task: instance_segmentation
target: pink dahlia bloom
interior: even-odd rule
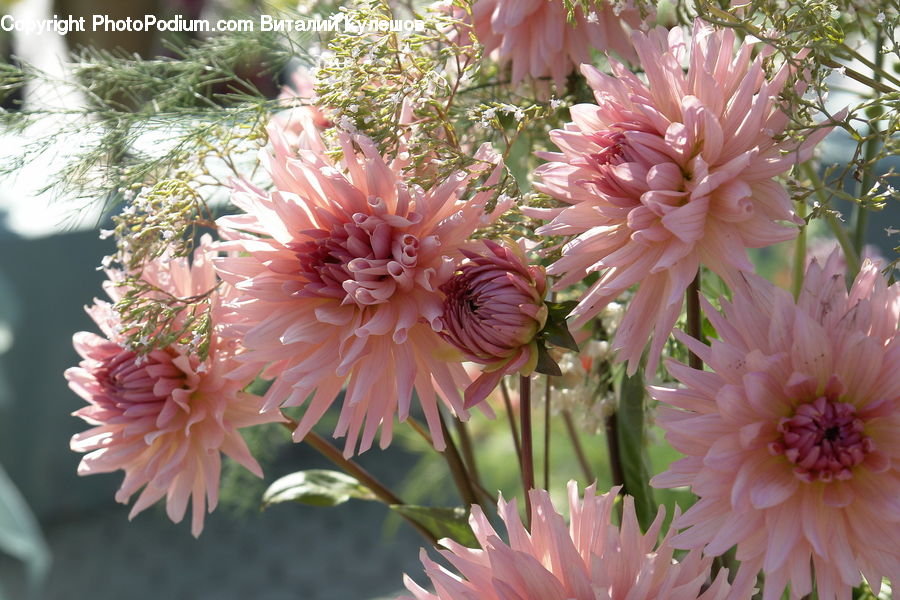
[[[461,249],[467,260],[456,274],[439,288],[446,294],[443,310],[441,336],[462,352],[466,359],[486,366],[481,375],[465,391],[465,404],[467,408],[479,403],[494,389],[504,375],[518,372],[526,376],[533,372],[538,360],[538,350],[535,336],[544,326],[549,312],[544,302],[546,279],[543,267],[528,265],[523,249],[510,240],[501,244],[483,238],[481,253]]]
[[[687,530],[672,538],[676,545],[718,555],[735,545],[742,564],[735,586],[751,586],[760,568],[766,573],[764,600],[778,599],[789,582],[794,600],[811,592],[813,575],[820,600],[849,599],[851,588],[861,582],[860,572],[877,592],[883,576],[900,585],[900,427],[900,285],[887,286],[874,265],[867,261],[848,294],[837,253],[833,253],[824,268],[814,261],[808,269],[803,289],[795,305],[790,294],[753,275],[748,275],[719,314],[706,302],[706,314],[721,338],[708,347],[686,336],[680,336],[713,371],[698,371],[672,361],[668,368],[686,387],[682,389],[651,388],[651,395],[664,404],[658,418],[672,445],[686,456],[652,481],[658,487],[690,486],[701,499],[674,524]]]
[[[623,2],[625,8],[615,7],[604,0],[597,1],[595,10],[586,16],[580,7],[575,10],[575,23],[568,23],[565,5],[562,0],[477,0],[472,7],[473,31],[487,54],[494,51],[499,64],[511,63],[513,85],[521,82],[527,74],[535,78],[551,77],[558,86],[563,86],[567,76],[583,63],[592,61],[591,50],[612,51],[625,59],[632,60],[636,55],[627,35],[626,26],[636,27],[641,21],[639,11],[633,8],[630,2]]]
[[[234,347],[214,334],[207,359],[203,361],[178,344],[140,356],[124,346],[124,338],[117,328],[117,315],[109,303],[98,300],[87,310],[106,337],[83,331],[74,335],[74,347],[83,359],[77,367],[68,369],[65,374],[71,388],[90,404],[74,413],[94,427],[72,437],[71,448],[78,452],[86,452],[77,471],[81,475],[125,470],[125,478],[115,498],[124,504],[143,487],[131,511],[131,518],[166,495],[167,514],[175,522],[182,521],[189,499],[192,503],[192,534],[201,534],[206,508],[211,512],[217,504],[222,452],[261,478],[262,472],[237,429],[279,419],[278,414],[260,414],[262,399],[242,391],[248,381],[228,378],[237,366]],[[188,297],[209,292],[216,284],[215,272],[201,250],[197,252],[191,267],[184,258],[151,264],[144,272],[145,279],[177,297]],[[116,300],[116,286],[106,286]]]
[[[284,146],[283,152],[292,153],[300,147],[318,152],[324,152],[325,148],[318,133],[332,125],[319,108],[313,104],[315,82],[309,72],[303,69],[297,69],[291,76],[290,84],[283,87],[278,99],[287,108],[275,114],[267,126],[267,131],[271,144]]]
[[[265,377],[278,377],[266,394],[266,407],[308,405],[293,437],[299,442],[347,385],[335,436],[346,436],[345,455],[368,449],[380,427],[382,448],[390,443],[394,415],[403,420],[409,415],[412,392],[416,391],[437,448],[443,448],[438,409],[438,396],[462,418],[467,418],[458,390],[471,382],[460,363],[453,362],[452,349],[439,338],[443,298],[438,288],[452,275],[462,257],[459,249],[475,229],[489,222],[484,210],[489,194],[482,191],[466,202],[460,196],[479,171],[459,172],[427,191],[405,182],[398,162],[386,163],[370,139],[342,134],[343,164],[334,164],[324,155],[303,149],[294,157],[275,145],[275,154],[262,158],[275,184],[271,193],[237,182],[232,201],[247,213],[218,220],[223,235],[235,238],[227,247],[245,254],[218,259],[219,275],[240,290],[233,307],[237,320],[230,334],[239,337],[248,352],[241,357],[250,373],[265,367]],[[488,164],[496,158],[486,146],[476,155]],[[498,216],[505,208],[501,205],[493,213]]]
[[[559,275],[558,289],[580,282],[590,272],[600,272],[600,279],[589,288],[572,314],[576,328],[591,318],[631,286],[640,284],[612,345],[634,374],[649,336],[653,336],[647,371],[653,372],[664,343],[680,313],[684,293],[702,262],[730,282],[738,271],[753,271],[744,248],[759,247],[794,238],[798,229],[785,223],[798,222],[785,189],[771,178],[808,158],[827,129],[819,129],[797,148],[776,140],[789,121],[776,102],[789,74],[787,66],[767,79],[761,54],[751,60],[752,46],[745,42],[734,56],[732,30],[717,31],[697,20],[690,43],[683,42],[681,29],[634,32],[632,38],[646,74],[646,83],[612,59],[613,77],[585,64],[582,69],[595,93],[597,104],[580,104],[571,108],[572,123],[550,135],[562,152],[540,154],[550,161],[537,169],[538,189],[572,206],[529,213],[552,221],[538,230],[538,234],[572,236],[562,248],[562,258],[548,268],[548,274]]]
[[[568,526],[552,504],[545,490],[531,490],[532,524],[530,534],[522,524],[514,501],[508,504],[500,497],[499,513],[506,526],[509,543],[503,541],[478,506],[473,506],[469,521],[481,548],[468,548],[448,539],[441,540],[442,555],[458,573],[454,573],[430,560],[423,549],[421,558],[435,591],[431,594],[405,575],[405,584],[416,600],[693,600],[724,600],[728,595],[727,571],[723,570],[707,589],[703,589],[708,580],[712,559],[702,557],[699,551],[692,551],[676,563],[667,537],[657,545],[665,511],[663,506],[647,532],[642,534],[635,515],[633,499],[626,495],[621,527],[613,524],[611,516],[618,488],[597,497],[593,484],[586,489],[583,500],[579,498],[575,481],[568,485],[571,521]]]

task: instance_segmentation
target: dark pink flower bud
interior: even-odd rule
[[[481,376],[469,386],[465,393],[465,406],[469,407],[483,400],[497,384],[503,375],[518,372],[524,376],[534,371],[538,358],[536,335],[544,326],[549,312],[543,300],[546,290],[546,276],[542,266],[528,266],[523,250],[509,239],[501,243],[483,239],[484,252],[462,251],[467,259],[458,272],[440,288],[446,295],[442,320],[442,337],[463,353],[465,359],[485,365]]]

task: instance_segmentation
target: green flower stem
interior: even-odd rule
[[[883,54],[879,51],[883,40],[883,34],[880,29],[876,35],[876,58],[875,62],[871,61],[852,48],[843,43],[840,48],[853,58],[857,60],[872,70],[874,78],[878,80],[884,79],[889,81],[900,87],[900,80],[888,71],[883,69]]]
[[[376,497],[386,505],[402,505],[406,503],[366,470],[355,462],[344,457],[340,450],[320,435],[314,431],[309,431],[302,440],[307,443],[323,456],[345,472],[354,477],[362,484],[369,488]],[[404,519],[408,522],[435,547],[437,547],[437,539],[425,528],[412,518],[401,514]],[[282,423],[292,433],[297,426],[298,422],[283,415],[286,421]]]
[[[854,247],[857,256],[861,258],[865,242],[868,219],[868,211],[860,201],[863,195],[867,194],[874,182],[874,167],[873,162],[879,151],[879,132],[877,117],[872,117],[869,122],[869,135],[864,147],[864,164],[862,170],[862,177],[857,188],[856,196],[858,201],[854,209]],[[875,46],[875,61],[873,67],[873,74],[876,80],[880,79],[883,56],[881,49],[883,42],[883,33],[879,28],[874,42]],[[853,271],[854,277],[858,268]]]
[[[827,211],[825,217],[827,223],[834,234],[843,252],[847,266],[848,272],[848,278],[854,278],[860,267],[860,260],[852,242],[847,232],[838,220],[836,216],[831,211]],[[826,207],[829,200],[824,191],[823,184],[815,170],[809,162],[805,162],[800,167],[801,171],[812,182],[814,191],[820,204]]]
[[[531,503],[529,491],[535,487],[535,481],[533,455],[533,442],[531,416],[531,376],[520,376],[520,407],[522,454],[522,459],[520,464],[525,498],[526,523],[529,529],[531,525]]]
[[[562,416],[578,462],[587,483],[594,482],[596,478],[585,453],[580,438],[570,411],[562,410]]]
[[[611,412],[604,420],[604,426],[611,472],[612,486],[622,486],[623,494],[625,489],[625,481],[618,441],[619,437],[618,432],[618,421],[616,412]]]
[[[468,428],[468,424],[458,419],[454,420],[460,441],[460,446],[465,466],[471,476],[473,482],[480,483],[480,476],[472,443]]]
[[[807,243],[807,226],[805,223],[800,229],[797,237],[795,243],[792,279],[792,292],[795,299],[797,299],[803,286],[805,270]],[[807,211],[805,200],[800,200],[797,204],[797,215],[801,218],[805,219]]]
[[[686,298],[687,323],[686,327],[688,335],[699,341],[703,342],[702,330],[702,326],[699,297],[700,291],[701,271],[698,269],[695,277],[687,289]],[[700,357],[689,351],[689,366],[695,369],[703,370],[703,363]]]
[[[469,477],[464,464],[446,425],[442,415],[440,415],[442,430],[447,447],[444,451],[440,453],[447,463],[455,484],[463,501],[469,504],[478,503],[484,508],[486,505],[477,501],[476,492],[480,493],[490,503],[494,499],[480,485]],[[406,421],[415,432],[421,436],[428,446],[434,447],[433,439],[425,427],[412,417],[408,417]]]
[[[522,459],[522,455],[520,438],[508,389],[505,378],[501,378],[500,387],[509,423],[511,435],[512,436],[518,463],[521,464]]]
[[[550,433],[551,415],[550,411],[551,395],[551,382],[550,375],[545,375],[545,392],[544,403],[545,407],[544,416],[544,443],[543,488],[549,491],[550,452]]]
[[[471,477],[467,470],[451,434],[447,427],[443,414],[439,414],[443,436],[446,444],[446,448],[441,454],[444,456],[463,501],[468,506],[479,503]]]

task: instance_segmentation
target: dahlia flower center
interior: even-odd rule
[[[186,388],[186,374],[173,364],[166,353],[162,351],[155,351],[142,357],[129,350],[122,350],[108,360],[94,371],[94,375],[106,393],[105,399],[120,410],[126,411],[132,405],[159,401],[167,397],[173,389]]]
[[[622,132],[608,131],[600,131],[591,136],[592,141],[603,148],[600,151],[588,154],[596,166],[601,166],[613,164],[619,164],[624,161],[625,137]]]
[[[355,303],[361,307],[388,302],[395,293],[412,289],[420,252],[420,241],[416,236],[406,232],[405,228],[420,221],[421,217],[416,212],[404,217],[388,214],[382,210],[379,214],[355,213],[349,222],[334,224],[329,231],[320,229],[302,232],[314,239],[294,244],[292,248],[300,261],[300,272],[308,281],[298,295],[309,297],[323,297],[341,300],[342,304]],[[379,199],[372,199],[370,205],[381,208],[384,203]]]
[[[772,454],[785,456],[795,467],[794,472],[798,478],[806,482],[817,481],[828,482],[833,479],[846,480],[852,478],[852,468],[861,463],[874,448],[874,443],[864,432],[864,423],[856,414],[856,407],[821,395],[813,401],[799,405],[792,417],[785,417],[780,420],[777,429],[781,436],[780,440],[769,445],[769,449]]]

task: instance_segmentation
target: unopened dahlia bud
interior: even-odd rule
[[[470,407],[482,401],[497,384],[503,375],[517,372],[526,375],[534,371],[539,356],[536,336],[546,323],[548,310],[544,302],[547,280],[542,266],[528,266],[523,250],[510,240],[499,243],[484,238],[482,253],[462,250],[468,260],[452,278],[439,288],[446,294],[441,335],[469,360],[485,365],[481,376],[469,386],[465,393],[465,406]]]

